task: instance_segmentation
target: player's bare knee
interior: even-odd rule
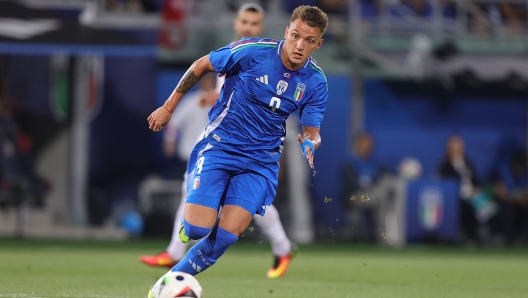
[[[196,205],[198,204],[192,204],[186,203],[184,213],[184,219],[190,224],[201,227],[206,228],[211,228],[215,225],[217,218],[217,210],[206,206]]]
[[[238,206],[228,205],[224,207],[219,223],[219,227],[226,231],[231,233],[237,236],[241,235],[247,228],[252,219],[251,215],[248,211]]]

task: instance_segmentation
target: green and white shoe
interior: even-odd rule
[[[179,235],[180,241],[183,243],[188,243],[192,240],[185,234],[184,227],[183,223],[182,223],[180,228]]]

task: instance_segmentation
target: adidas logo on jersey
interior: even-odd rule
[[[263,75],[265,76],[262,76],[258,78],[256,78],[256,80],[267,85],[268,85],[268,75]]]

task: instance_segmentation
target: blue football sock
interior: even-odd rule
[[[185,235],[191,239],[194,240],[202,239],[204,237],[208,235],[212,228],[208,228],[196,226],[189,223],[184,219],[183,221],[184,231]]]
[[[172,272],[177,271],[184,272],[195,275],[205,270],[215,264],[218,259],[223,255],[228,248],[238,240],[237,236],[218,227],[215,227],[209,236],[201,240],[190,249],[182,260],[171,269]]]

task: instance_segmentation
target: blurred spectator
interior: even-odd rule
[[[460,201],[459,205],[460,211],[460,223],[463,237],[468,240],[473,241],[479,241],[478,232],[478,227],[479,223],[473,207],[468,201],[479,192],[479,181],[475,173],[475,170],[473,165],[466,155],[464,140],[459,135],[453,135],[447,140],[445,151],[445,155],[441,163],[439,171],[440,177],[445,178],[452,178],[457,179],[460,183],[460,189],[459,193]]]
[[[44,196],[50,187],[47,182],[36,174],[34,170],[34,161],[31,149],[33,144],[30,139],[20,131],[13,118],[11,106],[11,99],[7,90],[7,83],[5,79],[0,76],[0,206],[6,206],[11,205],[18,206],[30,204],[42,208]]]
[[[499,170],[499,180],[495,188],[497,197],[501,200],[501,213],[500,218],[505,239],[507,244],[512,244],[517,240],[528,240],[528,175],[526,155],[525,152],[518,152],[507,162],[502,165]]]
[[[342,170],[341,181],[343,200],[351,214],[352,223],[359,239],[371,242],[381,239],[379,230],[384,229],[384,215],[386,212],[389,195],[393,180],[384,173],[381,165],[373,156],[375,145],[373,137],[367,133],[361,133],[354,138],[353,147],[353,152],[344,163]]]
[[[374,150],[374,146],[375,146],[373,137],[367,133],[361,133],[355,137],[353,147],[353,154],[348,159],[345,164],[345,179],[347,180],[346,187],[347,193],[352,194],[353,190],[367,189],[373,185],[377,181],[381,174],[381,168],[376,160],[372,157]]]
[[[510,33],[515,34],[522,34],[525,30],[528,24],[528,10],[526,4],[501,3],[499,6],[500,11],[504,19],[504,24]]]

